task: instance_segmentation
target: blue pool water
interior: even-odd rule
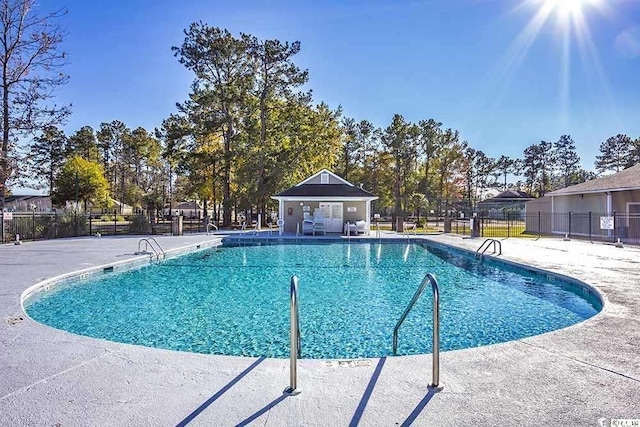
[[[213,248],[122,273],[107,273],[62,285],[38,293],[25,302],[27,313],[37,321],[74,333],[126,343],[193,352],[248,356],[288,357],[289,333],[289,285],[292,274],[299,277],[299,300],[303,358],[339,358],[378,357],[392,354],[392,335],[394,326],[426,273],[435,273],[440,284],[441,350],[449,350],[498,343],[559,329],[587,319],[601,310],[599,300],[592,294],[583,295],[580,288],[549,276],[488,262],[480,263],[460,252],[415,244],[334,243],[330,244],[269,245]],[[431,353],[431,292],[427,291],[407,318],[399,333],[399,354]]]

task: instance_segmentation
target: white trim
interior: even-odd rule
[[[272,199],[277,200],[282,202],[291,201],[316,201],[329,202],[333,201],[337,202],[348,201],[369,201],[376,200],[379,198],[377,196],[367,197],[358,197],[336,196],[294,196],[296,197],[288,196],[271,196]]]
[[[640,205],[640,202],[626,202],[626,227],[630,227],[630,206],[633,206]]]
[[[640,187],[620,187],[609,189],[600,189],[590,190],[576,191],[564,192],[556,194],[548,194],[551,196],[565,196],[583,194],[605,193],[612,192],[631,191],[640,190]],[[562,190],[557,190],[560,191]]]
[[[353,187],[354,185],[351,183],[345,180],[327,169],[323,169],[318,172],[314,174],[302,181],[295,185],[295,187],[302,185],[306,183],[323,173],[327,173],[331,176],[345,184],[346,184]]]
[[[611,192],[606,192],[607,210],[607,214],[608,216],[612,216],[612,197]],[[612,231],[614,231],[610,229],[606,231],[609,237],[613,234]],[[615,223],[615,217],[614,219],[614,225]]]

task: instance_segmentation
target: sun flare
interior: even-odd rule
[[[534,0],[534,3],[539,3],[539,13],[547,18],[555,15],[559,26],[564,27],[572,27],[579,29],[585,25],[586,21],[585,14],[588,9],[602,9],[604,5],[604,0]]]

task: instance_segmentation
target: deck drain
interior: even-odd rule
[[[26,319],[22,316],[12,316],[14,317],[10,317],[6,318],[7,323],[10,325],[14,325],[21,322]]]

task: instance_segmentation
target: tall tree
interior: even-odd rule
[[[448,209],[456,195],[456,191],[459,186],[457,182],[459,175],[462,158],[463,160],[464,151],[468,146],[467,141],[460,141],[458,130],[447,129],[441,132],[438,141],[435,157],[437,160],[436,164],[437,182],[436,190],[438,197],[438,211],[441,212]]]
[[[526,183],[531,194],[535,193],[540,197],[550,190],[553,177],[553,172],[555,165],[555,157],[553,149],[553,143],[542,141],[538,144],[533,144],[524,150],[523,167],[523,172],[526,179]]]
[[[94,162],[100,162],[100,155],[94,130],[91,126],[84,126],[68,137],[68,146],[67,151],[77,154],[87,160]]]
[[[632,143],[630,151],[628,156],[628,160],[626,165],[625,167],[627,168],[640,164],[640,137],[637,137]]]
[[[427,198],[433,197],[434,193],[432,189],[431,181],[431,177],[433,170],[434,158],[442,132],[441,128],[442,123],[438,122],[433,119],[419,121],[418,126],[419,130],[418,145],[419,143],[420,154],[422,157],[424,173],[422,180],[422,190]]]
[[[348,181],[352,179],[350,175],[360,161],[360,157],[362,153],[362,149],[361,145],[362,141],[358,134],[358,125],[353,118],[344,117],[341,124],[343,140],[342,147],[338,163],[338,172],[344,179]]]
[[[480,150],[476,150],[468,146],[464,151],[462,162],[465,179],[465,191],[468,208],[473,212],[481,192],[489,186],[491,174],[496,168],[496,161],[488,157]]]
[[[185,37],[181,46],[172,48],[180,63],[195,73],[190,99],[180,108],[212,133],[217,132],[222,135],[224,149],[223,158],[223,225],[229,225],[231,221],[232,200],[231,195],[232,168],[234,163],[235,147],[240,126],[240,121],[246,108],[246,98],[255,82],[255,62],[249,53],[250,45],[250,37],[243,35],[239,38],[234,37],[229,31],[209,26],[201,22],[196,22],[184,31]]]
[[[16,144],[22,138],[40,130],[47,126],[61,123],[69,113],[69,108],[65,106],[61,107],[49,103],[56,88],[66,83],[69,78],[60,71],[66,63],[66,54],[61,48],[63,32],[56,22],[67,12],[62,10],[39,15],[34,9],[36,0],[1,0],[0,5],[0,55],[2,103],[0,125],[2,129],[2,137],[0,145],[0,211],[4,210],[5,196],[8,182],[17,178],[18,172],[17,166],[18,156]]]
[[[100,164],[88,161],[77,155],[68,159],[63,165],[61,170],[57,175],[54,182],[54,189],[52,193],[52,204],[59,206],[63,206],[67,201],[84,202],[85,210],[89,203],[106,207],[109,195],[108,189],[109,185],[104,176],[103,170]]]
[[[130,134],[130,129],[121,121],[115,120],[109,123],[101,123],[100,128],[97,134],[98,146],[100,150],[102,158],[104,171],[107,176],[110,183],[110,189],[115,198],[121,202],[119,206],[122,211],[124,201],[125,189],[126,165],[123,158],[124,152],[125,141]]]
[[[48,190],[50,195],[53,188],[53,184],[54,178],[65,160],[67,155],[66,151],[67,139],[63,131],[51,125],[44,128],[43,132],[35,138],[31,148],[30,163],[35,174],[41,180],[47,180],[44,184]]]
[[[632,146],[632,139],[626,135],[620,134],[609,138],[600,145],[600,153],[602,154],[596,156],[595,166],[599,173],[613,171],[618,172],[626,167],[629,161],[629,157]]]
[[[556,165],[563,179],[563,188],[575,183],[571,181],[571,177],[577,173],[579,169],[580,158],[577,153],[575,144],[570,135],[562,135],[554,144],[554,154],[556,161]]]
[[[282,101],[298,100],[303,103],[308,103],[311,99],[311,94],[299,94],[296,90],[308,81],[308,71],[300,69],[293,61],[293,57],[299,53],[301,46],[299,41],[289,43],[273,39],[261,41],[254,37],[249,37],[249,54],[255,62],[256,66],[255,93],[258,99],[260,129],[259,148],[256,153],[257,167],[253,174],[257,179],[257,203],[259,212],[266,221],[265,205],[270,196],[269,187],[266,183],[273,180],[274,168],[269,165],[267,159],[273,156],[274,152],[280,149],[279,144],[273,140],[274,126],[270,123],[273,110],[282,105]]]
[[[500,174],[503,179],[503,190],[507,190],[507,178],[508,174],[517,174],[517,160],[507,157],[509,156],[501,155],[499,159],[496,162],[496,167],[495,171]]]
[[[402,115],[395,114],[390,125],[384,131],[382,138],[383,143],[386,149],[393,159],[394,175],[394,217],[393,226],[397,227],[398,221],[397,219],[403,215],[403,200],[405,201],[404,206],[407,207],[407,200],[408,196],[406,186],[407,182],[412,171],[412,167],[415,161],[417,152],[417,130],[415,126],[405,120]]]

